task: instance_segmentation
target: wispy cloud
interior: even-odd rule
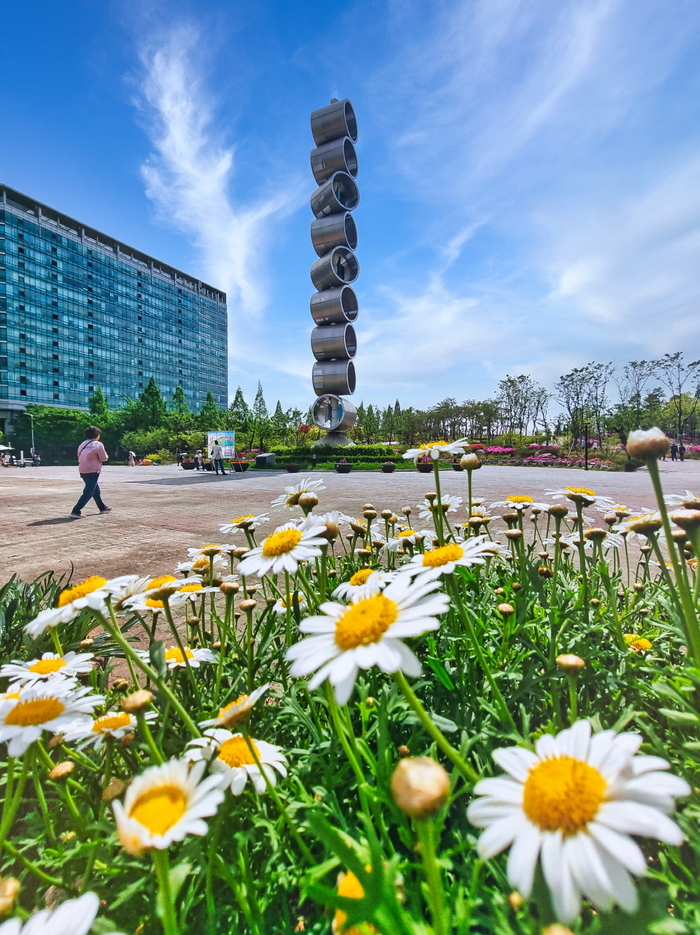
[[[161,217],[190,236],[198,249],[204,277],[228,293],[230,319],[235,329],[239,316],[261,318],[268,299],[263,272],[267,243],[273,223],[296,206],[300,195],[293,184],[255,199],[244,199],[235,193],[236,148],[232,145],[225,145],[215,129],[215,105],[206,85],[205,46],[200,30],[192,25],[182,23],[157,34],[139,49],[143,70],[138,101],[154,151],[141,168],[148,196],[152,199]],[[238,339],[234,345],[238,352],[245,351],[246,343],[241,329],[237,327]]]

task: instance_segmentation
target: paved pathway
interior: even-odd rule
[[[177,562],[186,558],[186,548],[220,540],[218,525],[244,513],[267,511],[272,498],[303,475],[255,471],[224,477],[186,473],[176,466],[127,468],[106,466],[102,480],[103,496],[114,512],[100,516],[92,503],[79,521],[67,516],[82,487],[76,469],[67,466],[0,470],[0,503],[4,543],[0,557],[0,583],[15,572],[28,580],[49,568],[64,574],[74,565],[77,578],[93,574],[108,576],[127,573],[158,574],[171,572]],[[528,493],[540,501],[548,490],[568,485],[587,486],[632,507],[654,504],[651,483],[646,470],[628,474],[545,468],[486,466],[475,474],[475,494],[489,504],[512,493]],[[339,475],[327,472],[313,472],[327,487],[321,494],[321,507],[357,515],[368,500],[378,509],[413,506],[434,486],[430,477],[410,471],[384,475],[377,471]],[[687,487],[700,494],[700,460],[682,463],[661,462],[664,485],[668,493],[683,493]],[[444,493],[466,496],[466,474],[446,471],[442,475]]]

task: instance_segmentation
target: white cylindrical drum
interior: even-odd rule
[[[330,214],[342,213],[354,210],[359,203],[359,190],[355,181],[348,173],[340,171],[335,173],[312,194],[310,201],[312,211],[316,219]]]
[[[315,363],[312,372],[312,381],[314,390],[318,397],[325,394],[344,395],[353,395],[356,383],[355,369],[352,360],[341,360],[339,361],[324,361]]]
[[[354,282],[359,274],[359,264],[356,256],[352,251],[344,247],[336,247],[330,252],[313,263],[310,273],[313,284],[319,292],[325,289],[336,288]]]
[[[326,325],[315,328],[311,334],[311,348],[316,360],[350,359],[355,357],[357,346],[356,334],[353,325],[346,323],[341,324]]]
[[[358,301],[354,290],[347,285],[339,288],[329,289],[313,294],[310,301],[310,311],[315,323],[319,325],[339,324],[347,321],[354,322],[358,315]]]
[[[311,117],[311,130],[316,146],[320,146],[327,142],[347,135],[353,142],[357,142],[357,123],[354,111],[349,101],[345,99],[340,101],[335,100],[328,105],[312,112]]]
[[[311,238],[314,249],[318,256],[323,256],[336,246],[344,246],[352,250],[356,249],[358,240],[356,226],[352,215],[347,212],[343,214],[331,214],[324,217],[315,219],[311,224]]]
[[[357,413],[354,404],[350,401],[331,394],[327,394],[316,399],[312,411],[314,423],[323,430],[333,432],[344,432],[352,428],[356,421]]]

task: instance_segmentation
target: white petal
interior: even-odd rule
[[[537,756],[541,759],[555,757],[559,756],[559,747],[554,737],[549,734],[544,734],[536,741],[536,750]]]
[[[536,754],[530,750],[522,747],[509,747],[495,750],[492,755],[495,762],[504,770],[517,780],[524,783],[530,770],[538,761]]]
[[[501,802],[511,805],[521,805],[523,800],[523,785],[508,778],[504,777],[498,777],[494,778],[489,778],[479,781],[475,787],[474,792],[479,795],[487,795]]]
[[[485,830],[478,840],[477,850],[481,859],[488,859],[500,853],[512,843],[518,831],[518,824],[508,817],[496,821]]]
[[[597,822],[590,822],[587,827],[588,831],[600,846],[607,850],[611,856],[618,860],[632,873],[638,876],[644,875],[646,868],[646,863],[643,853],[635,841],[627,835],[621,834],[608,827]]]
[[[600,852],[588,834],[584,832],[565,839],[563,846],[565,859],[571,870],[576,886],[600,911],[609,912],[614,904],[614,898],[611,882],[600,856]]]
[[[590,724],[587,720],[580,720],[573,724],[571,728],[561,732],[556,739],[561,754],[585,761],[587,760],[589,752],[590,738],[591,731]]]
[[[634,802],[605,802],[600,808],[596,816],[597,821],[624,834],[633,834],[652,837],[670,844],[679,845],[683,842],[683,835],[679,827],[669,818],[661,812],[654,808],[645,804]]]
[[[488,797],[484,797],[472,801],[467,810],[467,816],[470,822],[477,827],[485,828],[496,820],[507,817],[511,820],[516,820],[522,813],[521,807],[498,801]]]
[[[357,675],[357,668],[354,667],[347,676],[344,681],[336,684],[335,689],[335,695],[337,703],[343,705],[347,703],[351,697]]]
[[[422,667],[420,661],[409,647],[399,640],[390,640],[394,644],[400,655],[400,668],[403,673],[411,677],[416,678],[420,676],[422,672]]]
[[[611,881],[616,900],[627,913],[634,913],[638,907],[638,898],[635,886],[629,875],[619,861],[618,861],[604,849],[600,849],[600,856]]]
[[[580,895],[574,883],[570,869],[564,858],[562,838],[560,832],[544,834],[541,852],[541,860],[543,873],[550,891],[553,906],[559,921],[566,923],[573,921],[579,913],[580,907]]]
[[[540,830],[532,823],[523,819],[522,826],[518,831],[509,854],[507,869],[508,878],[511,885],[525,898],[529,898],[532,888],[535,868],[540,851],[542,836]]]

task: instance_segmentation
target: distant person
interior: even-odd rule
[[[85,439],[78,448],[77,453],[80,476],[84,483],[83,493],[70,514],[74,518],[80,518],[82,509],[88,502],[93,498],[101,514],[111,512],[111,507],[107,507],[102,500],[99,484],[99,480],[102,464],[108,460],[107,452],[100,440],[101,430],[95,426],[89,426],[85,431]]]
[[[134,452],[129,450],[128,455],[128,459],[127,463],[129,467],[137,466],[136,465],[136,456]]]
[[[678,450],[680,461],[683,462],[686,449],[681,440]]]
[[[220,470],[222,475],[226,474],[224,469],[223,454],[223,449],[220,443],[220,440],[216,440],[213,445],[211,451],[211,455],[214,469],[216,474],[218,475]]]
[[[677,442],[673,441],[670,448],[671,460],[675,462],[677,459],[678,451],[678,447]]]
[[[201,449],[197,449],[194,454],[194,465],[196,471],[200,471],[202,468],[203,457],[203,453]]]

